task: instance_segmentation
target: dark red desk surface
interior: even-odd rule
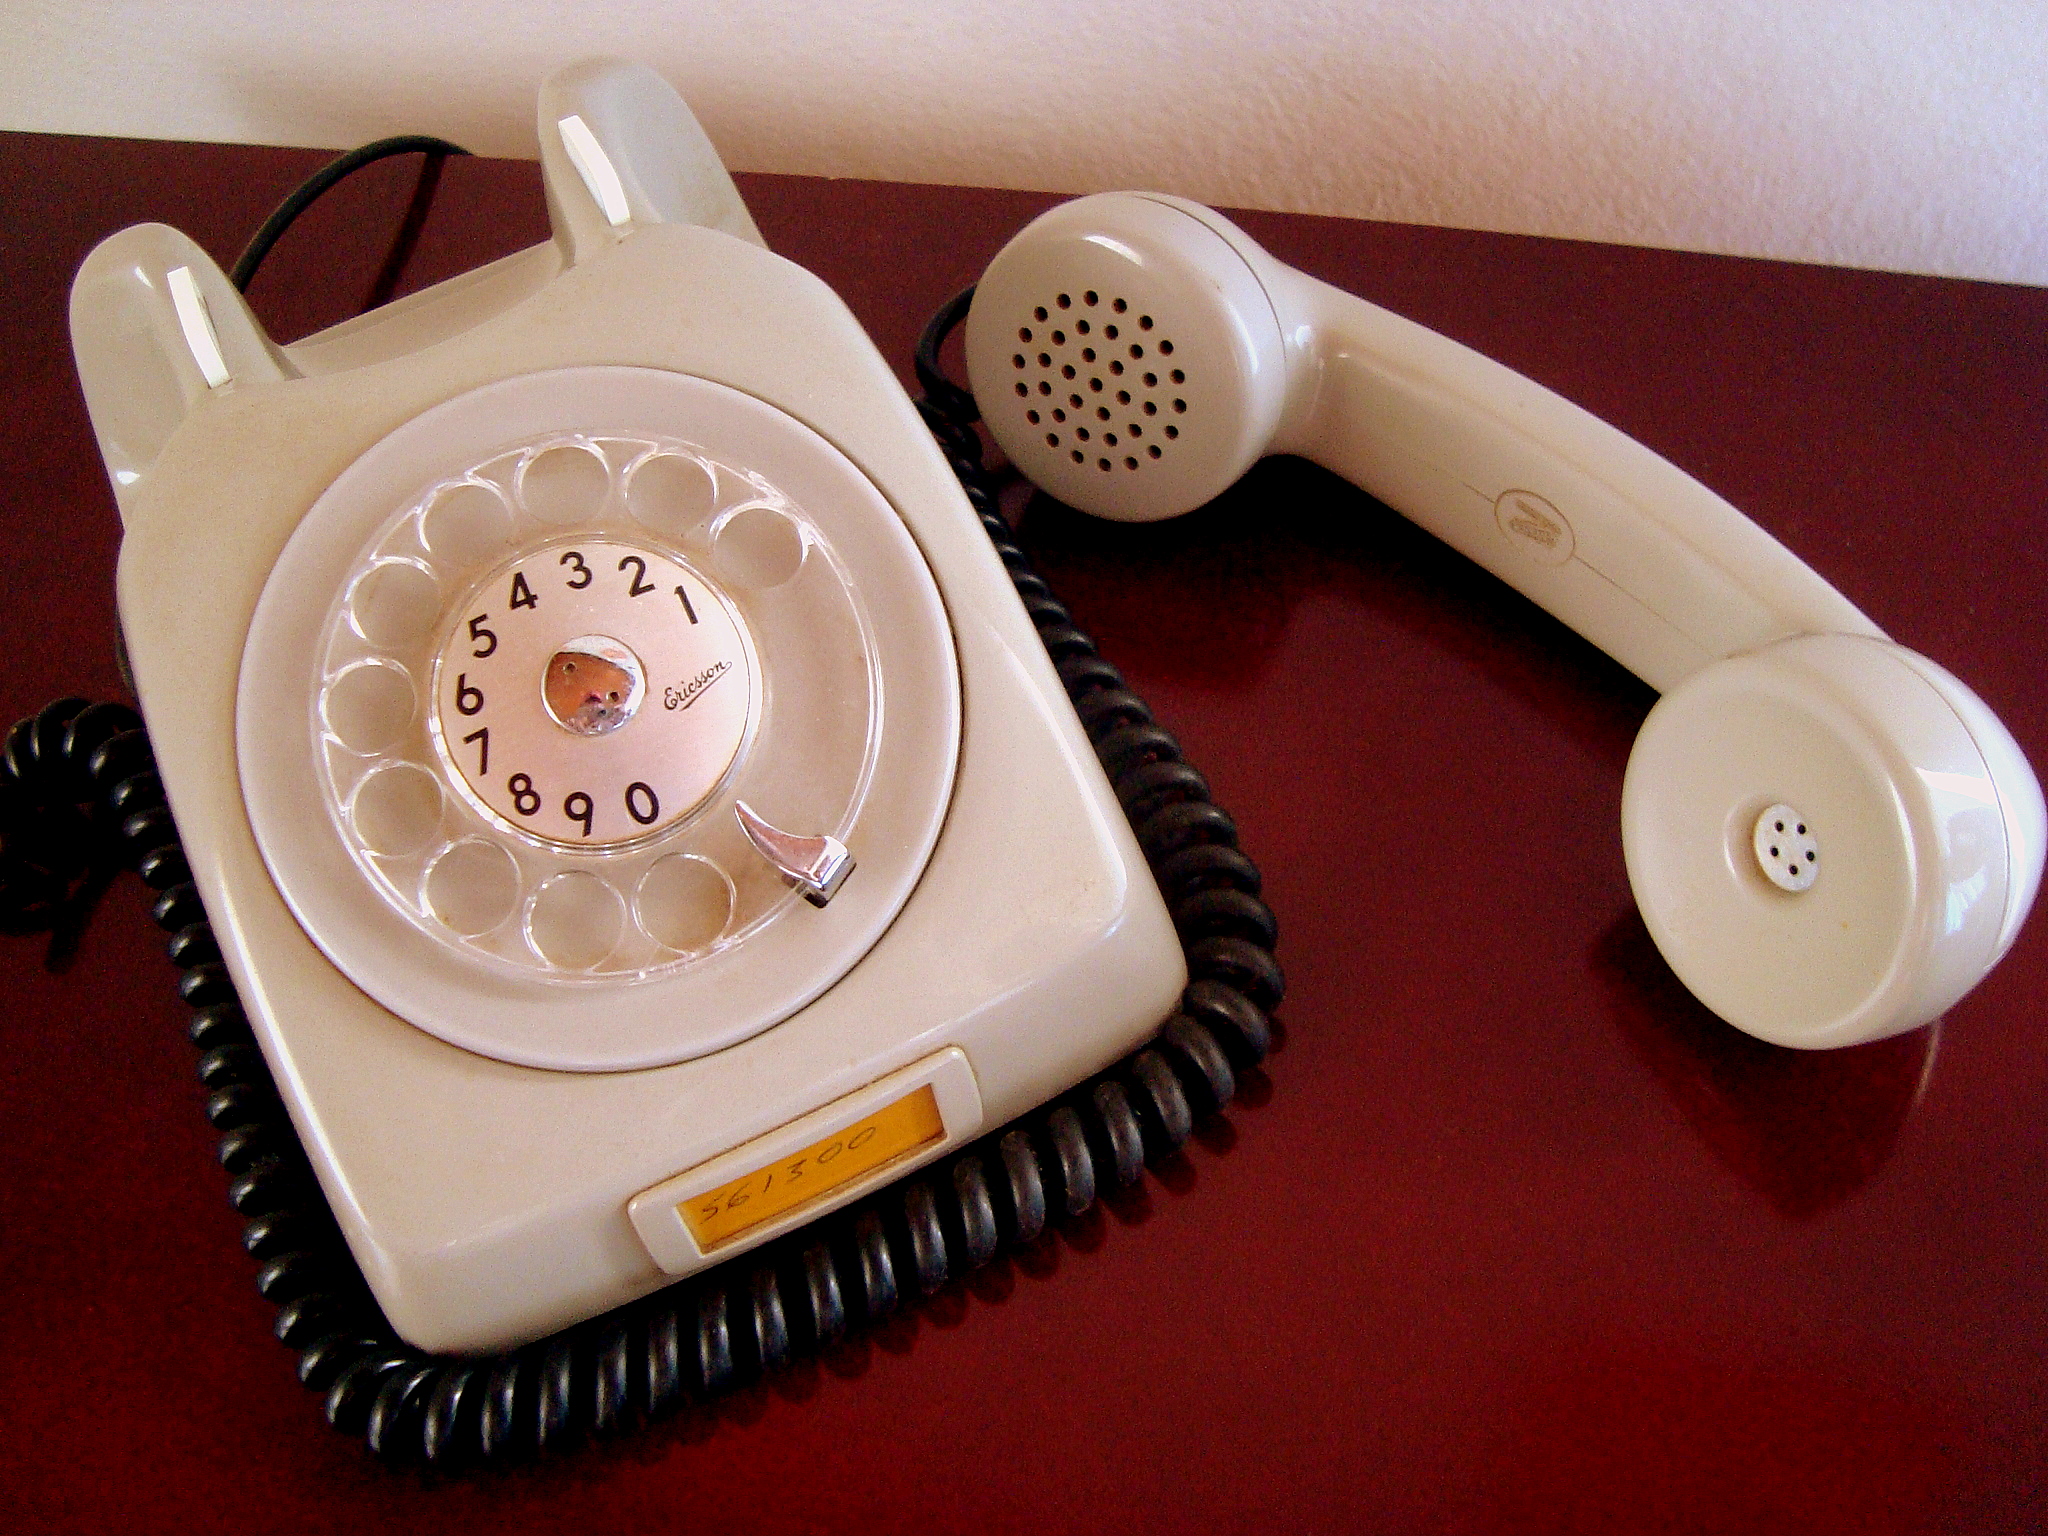
[[[1034,505],[1023,527],[1057,589],[1188,746],[1266,871],[1290,980],[1284,1044],[1223,1121],[1137,1193],[834,1355],[733,1398],[521,1470],[446,1481],[387,1470],[326,1428],[270,1332],[213,1158],[169,969],[132,883],[113,894],[68,975],[44,975],[35,940],[0,941],[6,1070],[0,1076],[0,1482],[15,1530],[809,1530],[2010,1531],[2038,1523],[2048,1462],[2047,925],[2038,915],[2007,961],[1935,1031],[1817,1057],[1756,1045],[1703,1014],[1669,979],[1630,904],[1617,837],[1620,776],[1649,692],[1503,588],[1315,469],[1271,463],[1219,507],[1168,527],[1111,529]],[[1281,256],[1490,352],[1630,430],[1756,515],[1899,636],[1967,677],[2047,766],[2048,292],[1372,224],[1250,216],[1246,224]],[[147,217],[183,226],[224,260],[315,154],[17,137],[1,139],[6,544],[0,555],[6,717],[67,691],[109,695],[114,512],[72,378],[64,320],[68,276],[98,237]],[[830,279],[899,362],[923,318],[1048,198],[749,176],[744,188],[772,245]],[[325,206],[282,247],[253,298],[281,335],[339,319],[367,286],[410,181],[394,166]],[[453,163],[411,276],[434,279],[543,236],[532,166]]]

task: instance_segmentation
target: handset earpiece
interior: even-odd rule
[[[1442,336],[1285,266],[1211,209],[1154,193],[1086,197],[1048,211],[1005,246],[979,284],[965,335],[970,381],[995,439],[1023,474],[1076,509],[1127,521],[1171,517],[1213,499],[1264,453],[1295,452],[1344,475],[1522,591],[1667,695],[1647,720],[1624,782],[1624,846],[1632,887],[1655,941],[1687,987],[1730,1023],[1779,1044],[1821,1048],[1877,1038],[1926,1023],[1962,996],[2009,947],[2040,883],[2047,820],[2038,783],[2013,738],[1969,688],[1930,661],[1902,649],[1804,563],[1721,498],[1634,440],[1541,386]]]
[[[1173,200],[1129,192],[1085,198],[1051,209],[1014,238],[984,274],[968,317],[964,341],[971,382],[988,424],[1011,461],[1033,482],[1079,510],[1122,521],[1149,521],[1177,515],[1214,499],[1272,447],[1287,417],[1295,371],[1262,274],[1246,258],[1245,247]]]

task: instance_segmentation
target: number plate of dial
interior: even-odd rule
[[[740,623],[721,596],[681,560],[647,546],[603,538],[533,550],[487,574],[459,604],[435,662],[433,726],[436,744],[474,805],[503,826],[568,848],[609,849],[659,834],[689,816],[725,778],[751,725],[751,661]]]

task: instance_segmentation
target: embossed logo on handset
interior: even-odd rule
[[[1511,489],[1498,496],[1495,505],[1496,522],[1504,536],[1537,562],[1550,565],[1560,565],[1571,559],[1575,548],[1575,537],[1570,524],[1552,503],[1534,493],[1518,489]]]

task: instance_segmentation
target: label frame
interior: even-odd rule
[[[644,1190],[627,1201],[627,1215],[655,1263],[666,1273],[682,1275],[759,1245],[944,1154],[979,1133],[985,1120],[980,1092],[965,1052],[951,1046]],[[703,1247],[680,1211],[690,1200],[728,1185],[834,1135],[928,1086],[932,1092],[943,1131],[941,1135],[765,1220]]]

